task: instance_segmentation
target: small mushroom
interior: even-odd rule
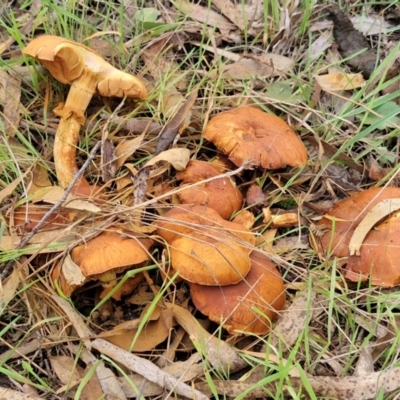
[[[250,270],[251,262],[249,257],[255,242],[255,237],[249,230],[242,226],[225,220],[213,209],[199,205],[181,205],[172,209],[163,216],[163,220],[158,222],[157,232],[169,245],[169,250],[173,269],[179,272],[180,277],[190,282],[196,282],[205,285],[226,285],[236,283],[243,279]]]
[[[195,204],[206,205],[219,213],[223,219],[228,219],[241,208],[243,198],[239,190],[229,178],[220,178],[204,184],[193,187],[189,185],[221,174],[218,170],[207,162],[194,160],[189,162],[185,170],[177,173],[177,178],[182,181],[181,187],[187,186],[186,190],[178,194],[180,201],[184,204]]]
[[[81,44],[57,36],[43,35],[32,40],[22,52],[40,61],[53,77],[64,84],[70,84],[71,88],[65,103],[60,105],[54,110],[57,115],[61,117],[60,123],[56,133],[54,147],[54,159],[57,178],[61,187],[66,188],[72,181],[77,170],[76,161],[76,148],[79,138],[79,131],[85,120],[85,112],[92,97],[96,92],[102,96],[131,97],[142,99],[147,98],[147,91],[143,83],[137,78],[127,73],[118,70],[89,48]],[[84,184],[82,180],[79,184]]]
[[[342,259],[340,264],[345,270],[345,278],[356,282],[370,279],[372,284],[387,287],[393,286],[400,283],[400,265],[398,261],[400,257],[400,221],[398,215],[391,216],[380,223],[368,233],[361,247],[359,256],[350,256],[349,244],[356,228],[372,208],[383,200],[400,198],[400,188],[388,187],[384,188],[371,188],[339,202],[315,225],[323,233],[319,240],[319,245],[322,252],[330,257],[335,256]]]
[[[65,294],[69,295],[78,287],[91,280],[100,280],[105,288],[105,293],[108,292],[110,287],[115,287],[117,283],[116,279],[118,274],[134,266],[136,268],[149,259],[149,250],[153,243],[152,239],[140,239],[131,235],[127,236],[114,231],[102,233],[87,243],[76,247],[70,253],[72,263],[65,262],[60,271],[56,271],[53,277],[54,278],[59,276],[62,281],[62,288]],[[81,277],[81,283],[76,279],[79,274]],[[128,281],[127,286],[132,284]],[[124,292],[123,288],[120,292]]]
[[[248,168],[260,166],[267,169],[278,169],[288,166],[297,167],[307,163],[307,151],[300,139],[285,121],[278,117],[252,107],[243,107],[221,113],[211,119],[204,130],[203,135],[206,139],[214,143],[217,148],[228,155],[229,159],[237,166],[242,166],[245,162],[249,162]]]
[[[285,292],[283,280],[279,272],[271,261],[264,255],[255,251],[251,255],[251,269],[244,279],[237,284],[225,286],[206,286],[194,283],[190,283],[191,296],[196,309],[213,321],[221,324],[231,335],[241,331],[262,335],[269,331],[271,322],[284,307],[285,303]]]

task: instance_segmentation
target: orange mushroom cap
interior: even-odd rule
[[[337,203],[316,225],[326,231],[319,241],[320,246],[322,251],[330,256],[342,257],[341,266],[345,268],[345,278],[356,282],[370,279],[372,284],[384,287],[390,287],[400,283],[400,266],[398,262],[400,255],[400,221],[397,214],[384,220],[368,233],[361,247],[359,256],[350,256],[349,244],[355,230],[370,210],[377,204],[384,200],[400,198],[400,188],[388,187],[384,188],[372,188],[356,194]]]
[[[218,170],[207,162],[194,160],[189,162],[185,170],[177,173],[177,178],[182,181],[181,186],[189,186],[186,190],[178,194],[180,201],[184,204],[195,204],[206,205],[218,212],[223,219],[228,219],[236,212],[240,210],[243,198],[238,188],[233,183],[231,179],[227,178],[216,179],[205,184],[190,188],[190,184],[198,182],[221,174]]]
[[[285,292],[283,280],[279,272],[271,261],[264,255],[255,251],[250,256],[252,262],[250,271],[243,280],[236,284],[225,286],[206,286],[190,283],[191,296],[196,308],[214,322],[221,323],[231,335],[238,330],[256,334],[266,334],[270,328],[271,322],[284,307],[285,303]]]
[[[325,217],[316,223],[316,226],[326,230],[325,234],[320,239],[320,245],[325,254],[329,252],[329,255],[340,257],[346,257],[350,255],[349,248],[349,244],[354,231],[370,209],[383,200],[400,197],[400,188],[389,187],[383,188],[378,188],[374,187],[361,192],[339,202],[329,210]]]
[[[165,214],[162,221],[158,223],[157,233],[169,244],[172,267],[177,271],[183,279],[207,285],[226,285],[238,282],[246,276],[251,266],[249,255],[255,242],[255,237],[250,231],[241,225],[226,221],[213,209],[199,205],[183,205],[174,208]]]
[[[369,232],[364,241],[361,248],[360,256],[351,256],[341,263],[346,267],[345,277],[354,282],[370,280],[371,284],[383,287],[392,287],[400,284],[400,214],[397,213],[376,226],[374,229]]]
[[[211,119],[204,130],[203,135],[206,139],[214,143],[217,148],[228,155],[229,159],[237,166],[242,166],[246,161],[250,162],[249,168],[257,166],[270,169],[278,169],[288,166],[297,167],[307,163],[307,152],[301,140],[285,121],[280,118],[255,108],[244,107],[235,109],[219,114]]]
[[[80,267],[82,274],[86,277],[103,274],[111,270],[118,270],[147,261],[149,258],[149,249],[154,242],[150,239],[140,239],[131,237],[127,237],[115,232],[104,232],[99,235],[85,244],[75,247],[71,252],[72,261]]]

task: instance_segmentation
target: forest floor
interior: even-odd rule
[[[0,6],[0,388],[1,398],[14,399],[227,399],[397,399],[400,395],[400,322],[398,301],[400,228],[398,221],[400,100],[399,47],[400,6],[392,1],[355,1],[169,0],[13,0]],[[138,78],[132,99],[126,81],[104,75],[88,104],[78,111],[87,87],[71,84],[78,74],[81,54],[89,54],[85,67],[100,68],[100,60],[63,39],[85,44],[116,68]],[[240,152],[245,144],[231,145],[240,136],[260,141],[265,133],[271,142],[255,145],[256,161],[246,153],[241,160],[209,139],[210,124],[216,116],[225,116],[225,125],[217,125],[216,134],[224,136],[236,129],[237,138],[219,139]],[[248,286],[243,294],[232,294],[237,285],[223,281],[196,301],[195,296],[202,288],[194,276],[201,270],[216,280],[235,274]],[[248,270],[255,271],[257,253],[269,267],[252,283]],[[68,144],[59,122],[76,126],[77,142]],[[223,264],[230,266],[243,257],[247,274],[235,268],[215,278]],[[182,206],[189,188],[202,198],[200,206]],[[213,200],[203,194],[215,183],[223,186],[221,199]],[[232,128],[238,108],[248,113],[244,128]],[[58,35],[56,46],[46,37],[32,51],[27,45],[41,35]],[[195,159],[206,163],[214,172],[194,172]],[[222,218],[214,211],[218,207],[237,202]],[[109,272],[101,268],[116,255],[119,259]],[[258,122],[249,110],[257,110],[267,122]],[[202,259],[215,252],[217,258],[210,265]],[[72,171],[70,178],[61,179],[62,168]],[[134,251],[144,256],[135,262],[129,258]],[[238,322],[245,310],[251,316],[244,322]],[[76,90],[77,95],[66,103],[69,91]],[[272,163],[273,156],[284,161],[282,165]]]

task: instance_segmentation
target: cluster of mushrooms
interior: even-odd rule
[[[222,325],[231,333],[239,331],[260,334],[268,332],[271,321],[285,305],[285,295],[283,281],[279,272],[266,255],[254,248],[255,237],[251,230],[240,218],[230,219],[241,210],[243,199],[241,193],[230,178],[214,178],[222,173],[215,165],[202,161],[191,161],[185,170],[177,174],[183,189],[179,194],[180,203],[158,218],[157,234],[166,244],[172,268],[189,284],[194,305],[201,312]],[[85,120],[85,111],[93,95],[125,97],[144,99],[148,96],[146,87],[138,78],[116,69],[89,48],[66,39],[54,36],[41,36],[30,42],[23,52],[39,60],[56,80],[72,86],[66,101],[54,110],[61,119],[55,136],[54,159],[59,186],[66,189],[73,181],[77,171],[76,152],[81,127]],[[369,211],[380,202],[400,197],[400,188],[372,188],[337,203],[317,225],[324,233],[311,243],[315,249],[326,255],[340,258],[347,278],[354,281],[370,279],[372,284],[388,287],[400,284],[400,271],[397,260],[397,248],[400,244],[400,214],[392,214],[368,233],[358,255],[351,252],[351,239],[357,227]],[[307,163],[307,151],[296,133],[281,119],[251,106],[217,114],[208,124],[203,133],[204,138],[211,142],[237,166],[248,168],[279,169],[287,166],[298,167]],[[71,295],[76,288],[93,279],[100,280],[103,286],[103,297],[112,291],[116,300],[129,293],[144,279],[140,272],[125,281],[118,291],[114,290],[119,272],[146,264],[154,240],[139,237],[122,226],[116,226],[75,248],[53,271],[53,277],[66,295]],[[28,230],[34,228],[43,215],[43,210],[29,203],[14,211],[14,224]],[[90,184],[82,177],[74,186],[71,196],[91,196],[101,202],[101,188]],[[73,220],[75,211],[64,209],[47,220],[47,228]],[[209,183],[191,185],[207,179]],[[29,221],[25,220],[29,210]]]

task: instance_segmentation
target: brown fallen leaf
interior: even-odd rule
[[[174,116],[169,120],[163,129],[157,141],[157,145],[155,150],[154,155],[157,155],[166,150],[168,147],[174,140],[177,134],[182,132],[190,122],[190,117],[191,109],[194,103],[197,98],[197,91],[193,91],[187,96],[186,100],[176,112]]]
[[[316,299],[316,295],[313,290],[310,294],[308,290],[305,290],[298,295],[287,310],[282,312],[281,316],[271,333],[271,345],[275,347],[279,346],[279,343],[283,343],[288,349],[294,345],[298,338],[306,328],[314,313],[318,306]]]
[[[21,78],[10,70],[9,72],[5,71],[0,71],[0,103],[2,106],[2,118],[4,125],[4,134],[7,136],[14,136],[18,129],[20,120],[21,108],[20,102],[21,94]]]
[[[2,309],[7,305],[9,301],[13,299],[17,290],[20,280],[20,273],[18,269],[14,269],[10,276],[9,275],[5,281],[1,283],[0,288],[0,308]]]
[[[323,90],[331,92],[345,90],[350,90],[360,88],[365,85],[365,80],[361,74],[346,74],[342,72],[336,72],[323,75],[317,75],[315,78],[318,84]]]
[[[147,162],[143,168],[152,166],[161,161],[167,162],[173,166],[176,170],[181,171],[185,169],[189,161],[190,155],[190,150],[186,148],[173,148],[164,151],[154,157]]]
[[[164,310],[157,306],[148,319],[143,328],[139,332],[139,328],[144,315],[146,314],[148,308],[145,308],[141,317],[137,320],[126,321],[118,325],[113,329],[109,331],[101,333],[99,337],[103,338],[112,343],[125,350],[139,352],[152,350],[159,344],[166,340],[172,325],[172,315],[171,310]]]
[[[209,333],[201,326],[193,315],[186,309],[177,305],[166,303],[167,308],[172,308],[174,318],[183,329],[189,334],[190,338],[198,347],[202,348],[207,356],[207,360],[217,371],[228,371],[233,372],[243,368],[247,365],[246,364],[235,349],[217,337]]]
[[[377,204],[371,209],[369,211],[360,222],[354,231],[351,237],[349,244],[350,255],[360,255],[360,250],[363,242],[365,238],[372,228],[379,222],[394,212],[400,209],[400,199],[395,198],[393,199],[387,199],[382,201]]]
[[[98,400],[104,394],[108,400],[109,399],[126,400],[127,397],[120,382],[111,369],[106,366],[103,360],[97,358],[88,350],[84,348],[78,348],[78,346],[72,346],[75,354],[79,354],[79,356],[87,366],[85,372],[86,376],[86,371],[96,365],[96,373],[86,385],[83,392],[82,391],[81,399],[85,399],[84,395],[87,393],[92,397],[88,397],[89,400]],[[98,383],[100,386],[100,395],[97,393],[99,392]],[[92,379],[96,376],[96,380]]]
[[[27,396],[25,393],[14,390],[9,388],[3,387],[0,386],[0,399],[3,400],[27,400]],[[29,396],[29,400],[43,400],[43,398],[38,396]]]
[[[200,358],[198,354],[194,354],[187,360],[182,362],[180,361],[175,362],[163,368],[162,370],[170,374],[174,377],[181,380],[183,382],[187,382],[199,377],[204,374],[202,363],[199,363]],[[129,398],[136,397],[137,393],[132,387],[130,381],[134,383],[134,387],[141,387],[141,396],[146,397],[157,396],[161,395],[164,391],[162,387],[154,383],[148,381],[144,381],[143,377],[137,374],[131,374],[128,376],[129,382],[125,377],[119,378],[121,385],[124,389],[124,391]]]
[[[25,173],[19,176],[12,182],[8,184],[5,188],[0,191],[0,202],[1,202],[8,196],[12,195],[14,191],[18,186],[25,178],[30,171],[32,169],[28,169]]]
[[[255,36],[260,33],[263,27],[264,17],[264,9],[263,2],[259,0],[249,0],[244,3],[238,2],[233,2],[230,0],[212,0],[213,5],[217,7],[221,12],[224,15],[238,27],[241,31],[245,31],[249,34]]]
[[[125,163],[126,159],[135,153],[139,148],[143,140],[146,133],[142,133],[142,134],[132,139],[126,139],[120,142],[115,149],[116,163],[117,168],[119,168]]]
[[[73,358],[69,356],[63,355],[59,355],[57,356],[49,356],[49,360],[53,371],[62,384],[67,385],[71,388],[77,384],[81,379],[83,375],[83,368],[79,366]]]
[[[312,388],[314,398],[315,395],[338,400],[374,400],[383,394],[388,394],[400,389],[400,366],[383,371],[376,372],[359,377],[342,377],[320,376],[315,377],[308,375],[305,378],[293,377],[289,375],[286,379],[290,381],[290,386],[292,389],[299,390],[306,396],[310,395],[304,381],[306,379],[308,385]],[[284,395],[291,396],[292,390],[288,390],[289,385],[284,385],[271,383],[267,383],[260,387],[254,390],[255,382],[250,382],[213,380],[213,385],[218,394],[233,397],[242,396],[244,392],[252,398],[265,398],[266,391],[272,394],[276,393],[280,395]],[[209,385],[206,382],[194,385],[200,390],[210,395]]]

